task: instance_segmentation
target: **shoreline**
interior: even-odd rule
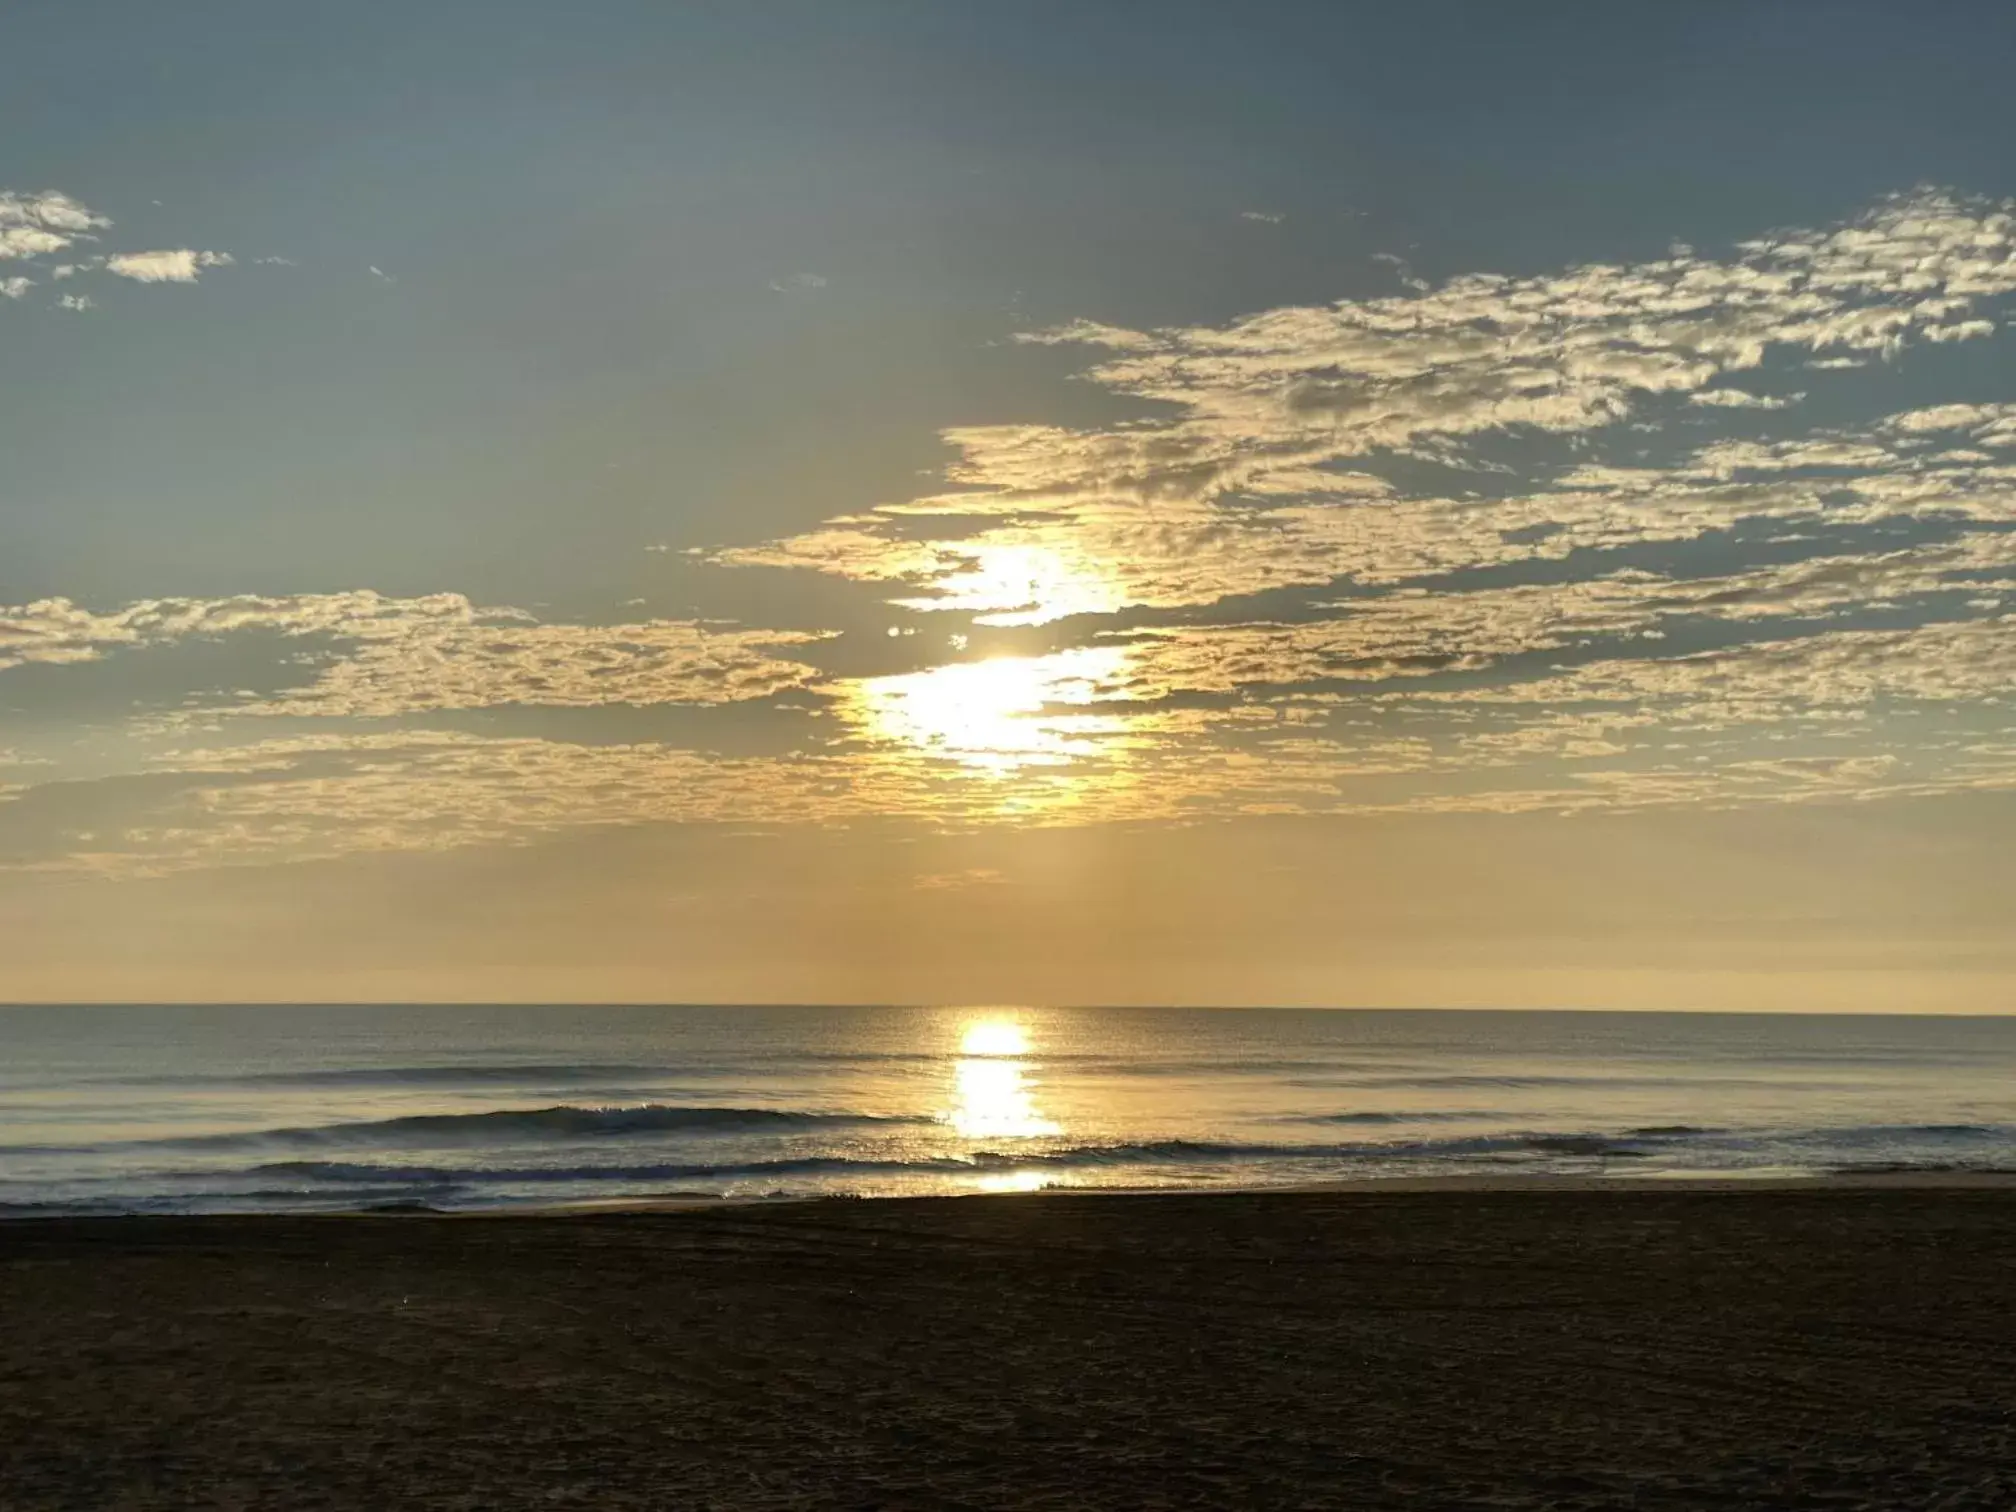
[[[1677,1195],[1686,1193],[1746,1196],[1841,1192],[2016,1192],[2016,1171],[2000,1170],[1884,1170],[1747,1176],[1723,1172],[1610,1175],[1595,1173],[1527,1174],[1464,1173],[1397,1177],[1363,1177],[1299,1183],[1195,1186],[1105,1186],[1058,1184],[1023,1190],[861,1194],[726,1195],[691,1192],[458,1208],[395,1200],[350,1207],[171,1211],[31,1212],[0,1216],[0,1231],[18,1224],[141,1223],[160,1221],[283,1221],[339,1218],[564,1219],[633,1214],[671,1214],[722,1209],[768,1210],[820,1204],[879,1205],[985,1200],[998,1202],[1162,1198],[1228,1199],[1272,1196],[1487,1195]]]
[[[1381,1178],[1367,1177],[1303,1183],[1198,1186],[1076,1186],[1060,1184],[1018,1191],[859,1195],[811,1194],[779,1197],[691,1195],[601,1199],[478,1210],[362,1208],[341,1210],[331,1216],[565,1217],[627,1212],[675,1212],[714,1207],[772,1207],[811,1203],[894,1203],[983,1200],[1130,1199],[1146,1197],[1233,1197],[1314,1195],[1553,1194],[1673,1194],[1685,1192],[1745,1195],[1822,1191],[2016,1191],[2016,1171],[1882,1171],[1748,1177],[1722,1173],[1612,1176],[1595,1174],[1529,1175],[1462,1174]],[[287,1216],[276,1214],[223,1214],[214,1216]]]

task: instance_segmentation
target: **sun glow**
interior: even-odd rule
[[[954,610],[974,612],[976,623],[1003,627],[1040,625],[1078,614],[1109,614],[1125,606],[1127,598],[1117,579],[1087,554],[1040,544],[987,543],[961,548],[970,554],[971,566],[935,579],[931,596],[895,601],[903,606],[923,611]]]
[[[1128,659],[1125,647],[1081,647],[1045,656],[946,664],[916,673],[864,680],[852,685],[852,716],[874,738],[980,771],[1005,775],[1032,766],[1059,766],[1100,753],[1103,737],[1124,732],[1126,722],[1116,715],[1087,712],[1083,707],[1118,689]]]

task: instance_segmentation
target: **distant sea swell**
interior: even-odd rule
[[[838,1112],[829,1113],[747,1107],[648,1105],[592,1107],[562,1105],[536,1109],[504,1109],[458,1114],[421,1114],[386,1119],[126,1142],[126,1148],[202,1150],[257,1149],[279,1146],[323,1148],[362,1145],[427,1145],[610,1138],[634,1135],[859,1127],[934,1123],[930,1117]],[[61,1153],[80,1147],[46,1146],[0,1146],[0,1152]]]

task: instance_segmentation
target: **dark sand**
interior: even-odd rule
[[[0,1503],[12,1508],[1242,1507],[2011,1509],[2016,1502],[2016,1194],[2006,1190],[1687,1191],[1670,1189],[1023,1198],[818,1203],[567,1217],[47,1221],[0,1224]]]

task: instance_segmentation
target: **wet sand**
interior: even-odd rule
[[[0,1223],[0,1507],[17,1508],[972,1508],[1983,1508],[2016,1507],[2016,1191],[1945,1186],[1702,1190],[1650,1187],[844,1201],[561,1216],[61,1220]]]

